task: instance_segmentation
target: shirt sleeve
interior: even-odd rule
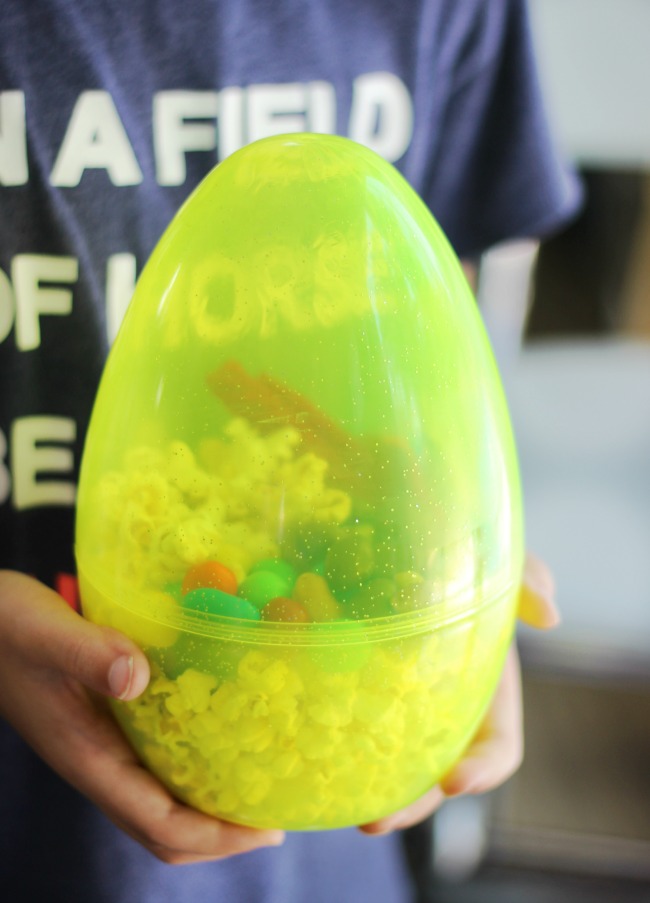
[[[524,0],[491,0],[474,6],[474,20],[467,18],[465,40],[456,42],[459,48],[449,83],[450,89],[443,113],[440,137],[425,197],[459,256],[474,256],[504,240],[527,237],[544,237],[568,221],[579,208],[583,191],[578,177],[559,154],[549,126],[536,69],[527,8]]]

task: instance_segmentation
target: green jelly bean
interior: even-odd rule
[[[283,559],[291,562],[298,572],[311,571],[313,563],[323,559],[330,545],[335,534],[339,528],[328,525],[320,525],[300,523],[288,530],[283,542],[281,551]]]
[[[273,558],[271,559],[265,559],[258,562],[251,568],[251,574],[260,572],[264,572],[272,574],[286,581],[289,592],[293,588],[297,575],[296,569],[287,561],[281,558]]]
[[[332,543],[327,554],[325,562],[325,575],[335,590],[347,590],[359,585],[373,575],[377,567],[374,545],[374,529],[369,525],[365,524],[341,529]]]
[[[183,607],[195,611],[243,619],[260,620],[260,612],[256,607],[244,598],[225,593],[215,588],[201,588],[189,591],[183,598]]]
[[[391,603],[397,591],[394,581],[387,578],[379,577],[371,580],[356,594],[346,601],[346,609],[352,617],[358,620],[390,616],[395,613]]]
[[[291,583],[272,571],[261,570],[250,573],[239,586],[239,595],[260,610],[272,599],[281,596],[287,596],[291,594]]]

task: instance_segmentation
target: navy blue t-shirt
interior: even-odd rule
[[[532,61],[525,4],[517,0],[211,0],[3,0],[0,9],[0,565],[33,574],[75,601],[72,537],[75,486],[85,430],[104,359],[143,264],[177,208],[211,167],[243,144],[266,135],[294,131],[337,132],[366,144],[395,164],[432,209],[460,256],[472,256],[506,238],[547,234],[574,212],[578,197],[577,183],[559,160],[550,141]],[[283,903],[408,900],[410,891],[398,840],[366,838],[355,831],[290,836],[284,847],[218,863],[173,869],[154,860],[46,768],[7,727],[0,730],[0,887],[3,900],[55,903],[178,903],[204,901]]]

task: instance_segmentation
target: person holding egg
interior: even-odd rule
[[[179,719],[181,694],[192,697],[192,725],[216,693],[230,694],[218,716],[238,705],[236,693],[187,676],[189,663],[175,639],[171,617],[156,642],[165,667],[141,650],[147,636],[117,620],[82,618],[60,595],[74,602],[73,518],[80,453],[106,352],[135,279],[176,210],[214,165],[264,135],[332,131],[365,144],[398,168],[436,216],[459,257],[470,259],[505,237],[546,234],[574,212],[579,191],[554,152],[540,105],[522,3],[426,3],[399,11],[382,3],[344,4],[191,4],[182,12],[164,0],[111,9],[83,2],[24,5],[8,0],[0,14],[0,191],[2,342],[3,536],[0,584],[0,699],[3,772],[1,878],[11,900],[218,900],[409,900],[413,892],[397,831],[430,816],[446,797],[494,788],[511,774],[522,757],[517,658],[512,648],[487,714],[461,758],[414,801],[343,830],[293,832],[229,820],[227,786],[216,816],[181,801],[137,758],[101,698],[130,702],[163,693],[166,713]],[[394,580],[404,613],[419,590],[393,531],[372,540],[348,519],[352,510],[370,521],[373,478],[403,459],[403,447],[355,448],[365,480],[348,473],[338,450],[354,443],[332,426],[277,384],[264,386],[271,410],[251,415],[247,376],[216,361],[202,390],[236,418],[191,453],[175,444],[163,472],[150,452],[157,432],[124,375],[112,430],[120,445],[119,412],[134,410],[141,434],[131,471],[115,472],[100,490],[111,503],[93,525],[106,552],[129,504],[130,530],[142,549],[148,524],[155,524],[161,594],[196,620],[215,592],[246,602],[263,619],[267,602],[285,598],[306,610],[309,623],[354,621],[355,601],[345,563],[382,559],[396,563],[391,573],[368,564],[363,580]],[[290,470],[305,488],[287,501],[287,539],[273,544],[256,519],[232,514],[253,508],[260,489]],[[531,558],[518,599],[520,616],[539,628],[556,623],[550,576]],[[171,564],[205,539],[203,512],[229,525],[226,546],[246,550],[243,559],[223,551],[209,575]],[[286,722],[292,707],[288,671],[265,669],[266,693]],[[266,263],[275,293],[271,312],[289,303],[285,248],[279,247]],[[339,245],[323,243],[318,258],[331,282],[355,262],[338,258]],[[212,343],[225,323],[191,292],[187,296]],[[254,564],[286,558],[298,571],[286,589],[277,574]],[[227,659],[241,681],[260,668],[259,659]],[[194,268],[194,278],[227,286],[232,276],[225,265],[211,274]],[[358,713],[380,717],[378,695],[357,698]],[[335,717],[323,695],[309,703],[319,723]],[[301,748],[310,762],[325,733],[302,735]],[[106,610],[102,593],[83,592],[84,612]],[[136,553],[116,566],[127,581],[138,578]],[[340,296],[319,313],[344,326]],[[166,325],[169,347],[185,333],[173,316]],[[308,611],[316,586],[321,588],[321,615]],[[145,326],[131,331],[135,344],[152,341]],[[266,623],[288,621],[286,601]],[[279,774],[294,767],[286,756],[271,766]],[[274,422],[267,432],[249,429],[251,420]],[[146,506],[148,522],[132,506],[134,496]],[[265,782],[261,779],[249,793],[251,807]],[[324,526],[331,545],[319,560]],[[299,456],[295,427],[309,452]],[[169,386],[150,377],[164,398]],[[314,553],[305,564],[307,533]],[[188,380],[199,360],[187,360]],[[260,327],[272,331],[270,314]]]

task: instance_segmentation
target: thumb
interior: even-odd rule
[[[20,658],[22,662],[42,672],[58,672],[74,679],[100,694],[126,700],[135,698],[147,687],[150,675],[149,666],[145,655],[128,637],[113,629],[94,625],[72,610],[59,595],[33,578],[14,572],[0,572],[0,629],[1,643],[7,655]]]

